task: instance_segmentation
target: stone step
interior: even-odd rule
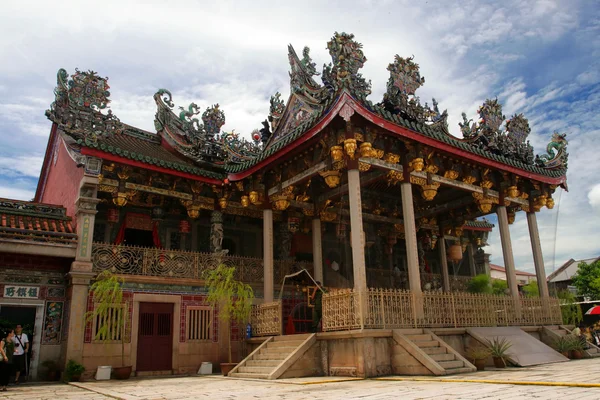
[[[432,347],[439,347],[439,342],[436,340],[425,340],[421,341],[413,341],[417,346],[421,348]]]
[[[269,347],[261,349],[261,354],[289,354],[294,351],[297,347],[297,346],[291,347],[293,346],[281,346],[277,347]]]
[[[568,333],[564,330],[555,330],[554,332],[560,336],[566,336]]]
[[[243,367],[239,367],[238,371],[241,373],[248,373],[263,374],[267,374],[267,375],[272,372],[274,368],[272,367],[257,367],[241,366]]]
[[[412,329],[399,329],[393,330],[401,334],[406,335],[414,335],[423,334],[423,329],[414,328]]]
[[[598,349],[591,347],[588,349],[587,350],[588,352],[592,354],[598,353]]]
[[[274,339],[275,342],[286,341],[303,341],[307,339],[312,334],[296,334],[294,335],[287,335],[275,336]]]
[[[463,373],[474,372],[474,370],[468,367],[459,367],[461,368],[456,368],[446,369],[446,375],[461,374]]]
[[[405,335],[405,337],[412,341],[428,341],[432,340],[431,334],[416,334],[414,335]]]
[[[445,347],[426,347],[421,349],[423,351],[427,354],[430,355],[439,354],[443,354],[447,353],[447,351]]]
[[[247,373],[243,373],[235,372],[237,373],[232,373],[228,376],[240,378],[245,378],[264,379],[268,379],[269,375],[270,374],[265,374]]]
[[[290,354],[284,353],[271,353],[269,354],[256,354],[253,356],[253,360],[269,360],[273,361],[277,360],[280,361],[285,359]]]
[[[442,353],[438,354],[430,354],[430,357],[434,360],[439,362],[440,361],[454,361],[455,359],[455,355],[451,353]]]
[[[299,341],[293,340],[295,341],[280,341],[274,342],[272,341],[267,343],[266,347],[269,348],[291,347],[296,347],[300,346],[303,342],[304,341]]]
[[[446,370],[455,368],[459,368],[464,367],[464,365],[463,361],[459,360],[454,360],[456,361],[439,361],[438,364],[443,368]]]
[[[255,360],[253,359],[246,362],[245,366],[250,367],[270,367],[274,368],[278,366],[282,361],[283,360]]]

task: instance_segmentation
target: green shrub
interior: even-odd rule
[[[492,283],[492,293],[495,295],[505,295],[508,288],[508,286],[507,281],[498,279],[494,279]]]
[[[474,277],[469,281],[467,289],[469,293],[487,293],[487,294],[491,293],[490,279],[487,274],[481,274]]]

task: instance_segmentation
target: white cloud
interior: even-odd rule
[[[38,178],[39,177],[41,166],[43,162],[43,156],[22,156],[8,157],[0,155],[0,172],[4,177],[11,176],[22,176]]]
[[[35,191],[6,186],[0,186],[0,198],[22,200],[28,201],[32,200],[35,194]]]
[[[598,212],[600,212],[600,183],[592,187],[592,188],[588,193],[588,197],[587,195],[590,205]]]

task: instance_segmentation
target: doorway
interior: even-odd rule
[[[27,356],[28,376],[27,380],[33,380],[37,379],[37,373],[40,349],[44,309],[44,302],[37,300],[30,300],[26,301],[14,299],[0,299],[0,332],[4,338],[7,329],[14,329],[17,323],[23,325],[23,332],[28,335],[30,351]]]
[[[137,347],[137,371],[168,371],[172,370],[173,334],[173,303],[140,303],[139,308],[138,340]]]
[[[148,247],[154,247],[154,241],[152,231],[127,228],[129,229],[125,229],[125,234],[123,244],[131,246]]]

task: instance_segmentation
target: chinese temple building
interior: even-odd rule
[[[441,374],[474,370],[464,355],[469,327],[527,327],[531,330],[562,324],[557,300],[549,297],[535,214],[554,205],[553,194],[558,187],[566,188],[567,142],[564,134],[554,133],[545,151],[537,155],[527,139],[531,129],[523,113],[506,118],[498,100],[485,100],[476,117],[463,114],[462,139],[449,134],[448,112],[439,110],[435,99],[423,105],[415,93],[425,82],[414,59],[395,56],[387,68],[390,74],[383,99],[370,101],[371,83],[359,72],[367,60],[352,34],[336,33],[326,45],[333,60],[319,73],[307,47],[300,56],[289,45],[290,95],[286,102],[278,92],[270,98],[270,113],[248,140],[234,131],[224,131],[225,113],[217,103],[203,109],[194,103],[182,108],[169,90],[160,89],[153,95],[156,103],[155,133],[129,126],[109,110],[109,81],[92,71],[58,72],[55,100],[46,114],[53,124],[35,202],[62,205],[60,218],[76,229],[75,239],[65,235],[72,262],[63,271],[68,280],[63,288],[64,322],[58,339],[65,350],[63,358],[80,360],[90,372],[98,365],[120,364],[120,345],[95,340],[95,323],[84,321],[84,314],[95,306],[88,287],[97,273],[107,269],[125,278],[125,306],[130,310],[125,355],[137,374],[194,373],[203,361],[219,362],[227,352],[224,337],[231,335],[238,361],[259,345],[230,375],[269,378],[310,375],[344,375],[369,376],[397,373]],[[236,267],[239,278],[253,286],[257,299],[251,323],[255,338],[244,342],[244,327],[227,327],[207,304],[203,273],[221,263]],[[509,291],[505,296],[466,294],[466,284],[475,274],[489,273],[489,257],[482,249],[493,226],[480,218],[496,213]],[[517,215],[527,217],[540,297],[526,300],[519,294],[509,228]],[[305,269],[326,287],[320,333],[309,333],[311,307],[302,288],[308,281],[283,281],[284,276]],[[452,334],[464,343],[453,349],[439,337]],[[155,331],[140,322],[149,318],[163,321],[163,327]],[[419,337],[437,349],[438,353],[419,350]]]

